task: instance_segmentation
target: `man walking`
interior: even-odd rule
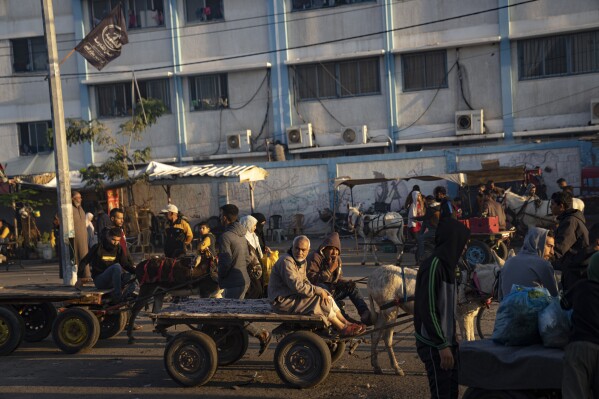
[[[436,245],[432,256],[423,263],[417,274],[414,310],[414,322],[417,352],[425,366],[427,373],[431,398],[436,399],[458,399],[458,379],[457,348],[455,314],[457,303],[457,288],[455,280],[458,261],[464,251],[471,232],[461,223],[450,218],[440,219],[436,234]]]

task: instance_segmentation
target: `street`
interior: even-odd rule
[[[258,347],[257,341],[251,338],[248,352],[241,360],[230,366],[219,368],[210,382],[204,386],[195,388],[181,388],[169,377],[163,365],[164,338],[152,332],[152,326],[149,318],[143,316],[138,319],[143,328],[136,332],[137,344],[129,345],[124,333],[107,340],[100,340],[89,353],[67,355],[58,350],[50,337],[39,343],[24,343],[11,355],[1,358],[0,399],[30,398],[45,399],[63,399],[71,397],[102,398],[189,398],[196,397],[241,398],[424,398],[429,397],[427,381],[423,366],[416,354],[412,325],[397,327],[394,342],[396,354],[406,375],[402,377],[393,375],[386,353],[380,353],[380,362],[385,371],[385,375],[375,375],[370,365],[370,341],[362,343],[353,355],[345,354],[332,368],[328,378],[320,385],[312,389],[301,390],[286,388],[276,374],[272,361],[276,344],[274,340],[262,357],[257,357]],[[24,264],[24,270],[13,264],[8,271],[0,268],[0,281],[2,286],[31,283],[59,282],[56,264],[32,264]],[[360,266],[361,254],[349,250],[352,244],[344,239],[344,273],[347,278],[360,278],[368,275],[376,266]],[[384,263],[392,263],[396,254],[378,253]],[[286,242],[273,246],[281,250],[290,244]],[[351,315],[356,316],[353,305],[346,303]],[[405,263],[411,263],[409,253]]]

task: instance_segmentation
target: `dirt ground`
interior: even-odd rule
[[[393,374],[386,354],[380,345],[380,365],[387,370],[384,375],[374,375],[370,363],[370,340],[361,344],[353,355],[345,354],[333,367],[327,379],[315,388],[303,390],[287,388],[278,377],[273,365],[275,341],[261,358],[257,356],[258,344],[251,337],[249,350],[241,360],[230,366],[219,368],[210,382],[204,386],[195,388],[181,388],[167,374],[162,360],[166,339],[155,334],[149,318],[140,316],[139,321],[143,328],[135,333],[138,339],[135,345],[129,345],[123,333],[111,339],[99,341],[91,351],[82,354],[68,355],[57,349],[50,337],[39,343],[24,343],[11,355],[0,358],[0,399],[39,399],[92,398],[220,398],[298,398],[305,399],[328,398],[429,398],[427,379],[423,365],[417,357],[411,324],[397,328],[393,347],[406,375],[402,378]],[[5,286],[28,283],[59,282],[56,264],[26,264],[23,269],[13,266],[7,271],[0,269],[0,285]],[[344,241],[344,271],[347,278],[366,277],[374,268],[373,264],[360,266],[361,256],[352,250],[354,243]],[[384,263],[393,263],[395,254],[380,254]],[[290,246],[287,242],[275,246],[282,250]],[[354,310],[349,302],[347,308]],[[409,254],[405,262],[410,263]]]

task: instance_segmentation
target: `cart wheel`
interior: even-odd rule
[[[476,326],[478,335],[480,339],[484,339],[491,338],[493,332],[496,315],[499,304],[496,302],[491,302],[488,309],[485,307],[481,307],[476,317]]]
[[[165,366],[170,377],[179,384],[187,387],[204,385],[209,381],[216,372],[218,357],[216,345],[213,339],[208,335],[198,331],[186,331],[177,335],[167,344],[164,354],[164,360]]]
[[[234,363],[243,357],[248,348],[248,334],[246,330],[239,326],[234,326],[220,327],[212,325],[203,325],[200,330],[211,337],[214,341],[216,345],[218,354],[218,366],[226,366]]]
[[[515,391],[504,391],[488,390],[477,388],[468,387],[464,394],[463,399],[531,399],[537,397],[529,395],[525,392]]]
[[[100,322],[100,330],[99,339],[108,339],[113,337],[117,335],[124,330],[126,326],[129,319],[129,311],[124,311],[116,313],[105,315]]]
[[[317,385],[326,379],[331,367],[331,353],[325,342],[317,335],[308,331],[299,331],[290,334],[284,337],[277,346],[275,352],[275,368],[279,376],[284,383],[292,387],[299,388],[309,388]]]
[[[509,251],[507,246],[504,241],[498,241],[494,246],[493,244],[492,248],[501,259],[506,260],[507,260],[508,253]]]
[[[346,347],[346,342],[344,341],[339,341],[334,344],[326,344],[329,348],[331,355],[331,363],[334,364],[344,355]]]
[[[0,356],[8,355],[18,348],[23,339],[25,331],[25,327],[23,319],[19,315],[14,308],[8,307],[0,306]]]
[[[24,340],[28,342],[38,342],[44,340],[51,332],[53,323],[57,315],[57,311],[55,307],[52,303],[42,303],[38,304],[18,305],[14,307],[23,319],[25,326]]]
[[[491,250],[487,244],[483,242],[476,240],[471,240],[468,245],[467,252],[466,250],[465,258],[471,265],[482,264],[487,264],[491,262],[493,258],[492,255]]]
[[[66,310],[58,315],[53,325],[52,332],[53,338],[55,343],[58,348],[67,353],[72,354],[85,351],[91,349],[96,343],[99,337],[100,331],[100,325],[98,319],[90,310],[79,307],[73,307]]]

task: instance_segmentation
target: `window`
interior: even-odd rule
[[[580,33],[525,40],[518,42],[519,64],[519,76],[521,80],[588,73],[599,72],[599,30]]]
[[[186,0],[185,4],[186,10],[187,22],[194,22],[207,21],[220,20],[224,19],[223,6],[223,0]]]
[[[12,45],[13,63],[14,72],[23,72],[46,71],[48,70],[48,60],[46,44],[44,37],[36,37],[32,38],[11,40]]]
[[[195,111],[214,110],[228,107],[228,80],[226,74],[219,74],[215,75],[205,75],[193,77],[191,79],[191,109]]]
[[[164,26],[164,5],[163,0],[126,0],[121,2],[123,3],[123,9],[128,29],[146,28],[151,27]],[[110,12],[121,0],[92,0],[91,12],[92,26],[97,25],[101,20],[107,16]]]
[[[100,85],[96,86],[98,110],[98,117],[122,117],[131,115],[132,107],[131,82],[114,84]],[[167,79],[138,81],[140,91],[142,98],[152,98],[157,99],[163,102],[167,109],[170,109],[169,83]]]
[[[446,50],[436,51],[421,53],[406,54],[402,56],[403,80],[403,91],[410,91],[445,88],[448,87],[447,82],[447,73]]]
[[[313,9],[318,9],[327,7],[331,7],[349,4],[363,3],[372,2],[376,2],[376,0],[292,0],[292,10],[297,11]]]
[[[47,153],[53,150],[53,142],[50,138],[49,131],[53,125],[50,121],[42,121],[44,122],[18,123],[19,137],[19,151],[21,156],[28,155]]]
[[[295,81],[297,97],[301,100],[353,97],[363,95],[380,94],[379,58],[364,59],[301,65],[295,67]]]

